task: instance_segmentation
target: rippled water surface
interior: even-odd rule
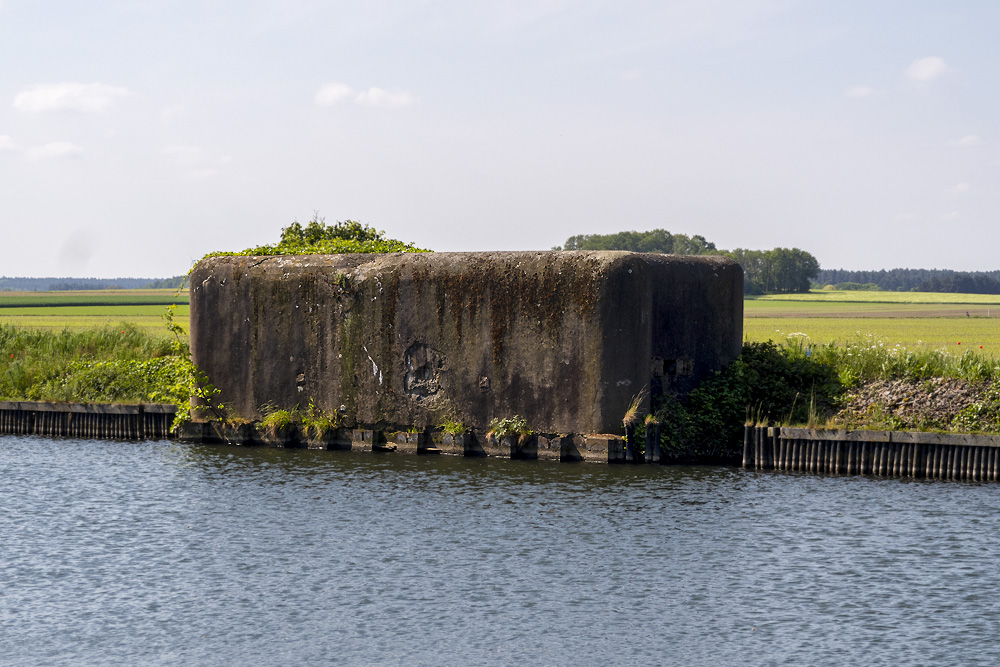
[[[4,436],[0,443],[0,665],[654,664],[703,665],[780,664],[995,664],[1000,658],[996,637],[1000,631],[1000,485],[822,477],[720,468],[661,468],[195,446],[166,442],[130,443]]]

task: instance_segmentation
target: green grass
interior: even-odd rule
[[[946,349],[953,354],[960,354],[969,349],[994,357],[1000,357],[1000,323],[996,320],[960,318],[748,318],[744,320],[744,339],[750,341],[784,341],[789,334],[804,333],[813,344],[842,343],[860,336],[873,335],[892,345],[899,344],[912,349]]]
[[[187,350],[185,345],[161,336],[151,336],[132,324],[120,323],[115,325],[81,331],[63,330],[59,332],[23,329],[0,324],[0,399],[30,400],[135,401],[166,400],[171,386],[187,382]]]
[[[994,304],[1000,306],[1000,295],[959,294],[953,293],[921,292],[878,292],[856,291],[812,290],[808,293],[794,294],[774,294],[745,297],[745,303],[764,304],[785,304],[801,302],[833,303],[927,304]]]
[[[12,307],[0,308],[0,317],[65,317],[69,318],[84,317],[102,317],[116,319],[129,319],[133,317],[161,317],[166,307],[165,305],[78,305],[50,306],[46,305],[37,307]],[[189,317],[189,306],[185,304],[179,304],[176,309],[175,316]]]
[[[0,308],[7,308],[85,306],[164,305],[189,303],[189,294],[186,289],[178,294],[175,290],[165,289],[155,290],[104,290],[82,291],[22,292],[0,292]]]
[[[898,292],[839,292],[815,290],[807,294],[763,296],[745,299],[744,338],[748,341],[784,341],[789,334],[806,334],[811,344],[822,345],[830,343],[844,344],[861,336],[871,335],[892,346],[898,344],[912,350],[943,350],[952,355],[960,355],[969,350],[994,358],[1000,358],[1000,295],[984,295]]]
[[[783,317],[803,315],[817,317],[837,317],[844,316],[865,317],[878,316],[891,317],[965,317],[968,312],[970,316],[995,318],[1000,317],[1000,305],[990,304],[906,303],[851,302],[825,302],[813,301],[791,302],[748,302],[744,301],[744,317]]]
[[[127,322],[153,337],[169,337],[163,318],[168,304],[177,303],[173,320],[187,331],[189,327],[189,297],[186,290],[174,298],[175,290],[103,290],[98,292],[16,292],[0,293],[0,324],[26,329],[58,332],[65,329],[75,331],[111,326],[121,322]]]
[[[0,314],[0,323],[24,329],[56,332],[64,330],[79,331],[115,324],[116,319],[108,317],[76,317],[72,318],[48,317],[4,317]],[[133,317],[128,319],[128,323],[135,326],[150,335],[167,339],[170,335],[164,327],[164,322],[160,316],[154,317]],[[187,331],[190,324],[186,318],[176,317],[175,321]]]

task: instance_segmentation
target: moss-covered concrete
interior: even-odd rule
[[[630,399],[641,390],[682,392],[739,354],[742,336],[742,270],[724,258],[677,257],[619,252],[500,252],[260,257],[216,257],[199,262],[191,276],[191,337],[194,360],[221,391],[221,401],[242,418],[259,419],[267,406],[305,409],[311,401],[317,410],[341,414],[346,423],[383,430],[435,427],[451,419],[483,432],[491,419],[521,415],[539,433],[616,433]]]

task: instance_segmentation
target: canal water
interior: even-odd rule
[[[165,441],[133,443],[9,436],[0,438],[0,665],[581,665],[691,665],[996,664],[1000,656],[1000,485],[754,472],[722,467],[636,467],[184,445]]]

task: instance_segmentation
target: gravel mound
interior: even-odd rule
[[[973,403],[982,400],[985,388],[962,380],[938,378],[923,381],[903,380],[877,380],[847,393],[845,406],[833,419],[850,427],[866,426],[876,428],[907,429],[948,429],[955,416],[962,410]]]

